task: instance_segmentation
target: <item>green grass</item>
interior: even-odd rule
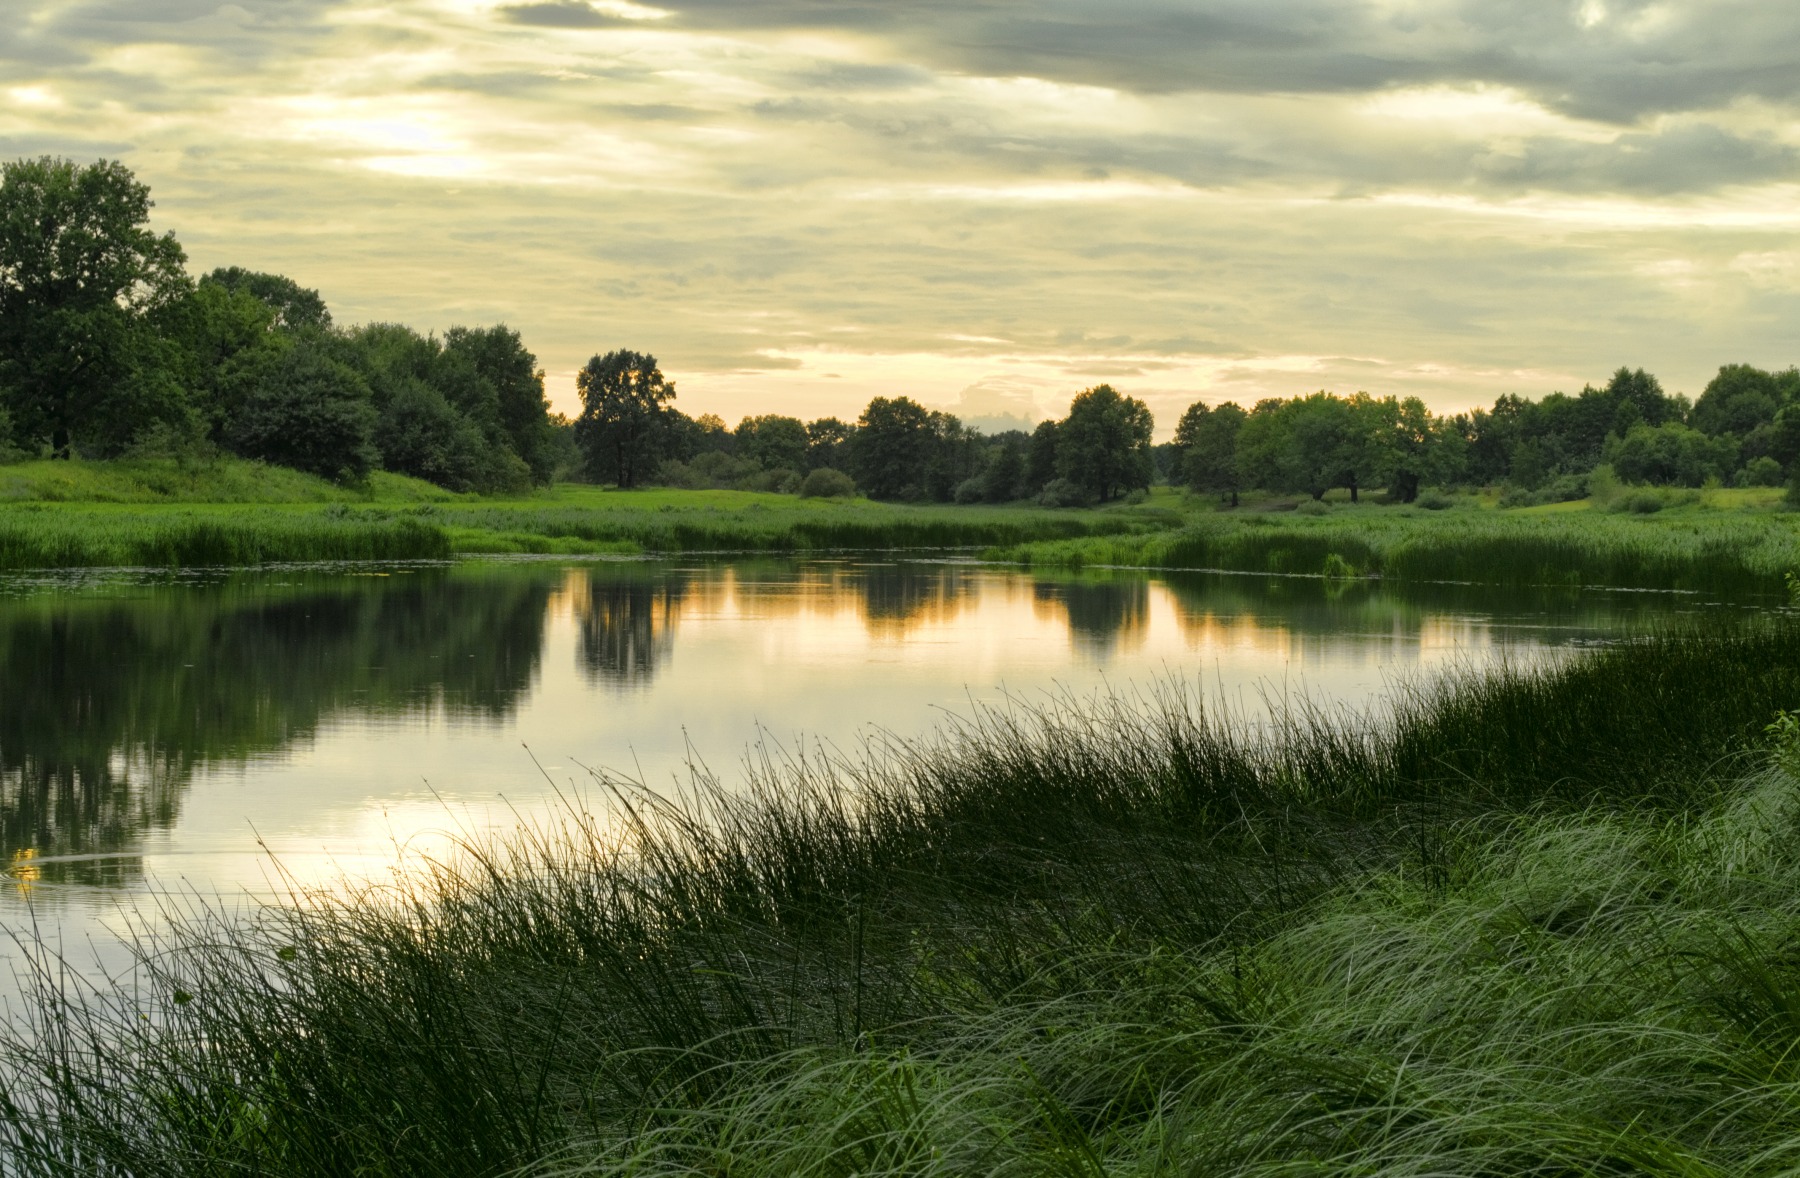
[[[21,1174],[495,1174],[532,1171],[702,1175],[1037,1174],[1776,1174],[1800,1160],[1793,1046],[1800,1041],[1800,789],[1788,744],[1772,762],[1764,725],[1800,700],[1800,628],[1775,623],[1742,631],[1673,635],[1607,648],[1560,667],[1525,667],[1413,689],[1385,723],[1298,709],[1256,732],[1180,693],[979,712],[923,741],[886,741],[857,756],[765,761],[742,789],[704,778],[681,806],[617,785],[550,826],[475,846],[420,888],[268,910],[247,923],[194,914],[142,950],[140,987],[102,995],[70,991],[53,968],[7,1047],[0,1147]]]
[[[106,461],[36,461],[0,466],[0,504],[27,502],[82,503],[271,503],[440,502],[459,497],[422,480],[385,472],[373,472],[364,486],[347,487],[291,469],[238,459],[222,457],[198,462],[166,459],[125,459]]]
[[[1602,585],[1743,595],[1782,593],[1785,573],[1800,566],[1800,516],[1778,510],[1779,490],[1713,489],[1688,494],[1695,502],[1644,515],[1607,511],[1587,502],[1505,510],[1471,497],[1449,510],[1334,504],[1320,514],[1258,509],[1289,505],[1267,500],[1230,513],[1162,487],[1143,505],[1080,510],[808,500],[750,492],[653,489],[621,491],[568,484],[518,498],[461,497],[401,476],[377,474],[362,488],[348,489],[280,468],[223,459],[202,465],[153,460],[106,463],[33,463],[0,468],[0,569],[124,564],[165,566],[326,559],[443,557],[456,555],[984,549],[990,559],[1048,569],[1098,565],[1386,578],[1401,581],[1467,581],[1514,587]]]
[[[1575,505],[1507,510],[1464,508],[1435,512],[1403,507],[1340,507],[1321,515],[1249,512],[1195,514],[1181,527],[1152,535],[1041,542],[994,549],[989,558],[1036,567],[1120,566],[1323,575],[1329,568],[1343,575],[1375,575],[1399,581],[1465,581],[1518,587],[1604,585],[1746,594],[1783,592],[1785,572],[1800,567],[1800,516],[1771,510],[1707,506],[1703,504],[1646,516],[1608,513]]]
[[[800,552],[832,549],[965,548],[1151,529],[1165,522],[1162,513],[1131,509],[1073,512],[1004,507],[977,508],[795,499],[791,496],[723,491],[616,491],[571,485],[516,500],[444,496],[429,502],[416,502],[411,479],[394,488],[378,478],[371,484],[384,498],[369,500],[196,503],[179,502],[23,501],[0,506],[0,569],[125,565],[175,567],[337,559],[403,559],[510,553],[578,554],[712,551]]]

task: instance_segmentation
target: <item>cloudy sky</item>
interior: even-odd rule
[[[158,227],[176,230],[198,272],[224,263],[282,272],[323,291],[340,322],[399,320],[427,329],[504,320],[544,361],[558,408],[574,409],[573,372],[591,353],[624,346],[657,354],[688,411],[854,415],[872,393],[904,393],[979,420],[1057,415],[1073,392],[1104,380],[1149,401],[1165,433],[1186,403],[1329,390],[1421,395],[1440,410],[1600,381],[1619,364],[1642,365],[1692,395],[1724,361],[1787,367],[1800,348],[1800,3],[1766,0],[250,0],[0,0],[0,156],[121,157],[154,189]]]

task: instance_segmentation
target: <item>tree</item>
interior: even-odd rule
[[[205,436],[214,444],[228,445],[250,391],[292,344],[292,337],[275,331],[275,314],[260,298],[204,280],[185,297],[157,315],[157,327],[179,351],[178,373]]]
[[[1007,502],[1019,496],[1024,475],[1027,440],[1022,431],[1008,431],[993,446],[981,478],[981,498],[988,502]]]
[[[1148,489],[1154,469],[1149,447],[1154,423],[1148,407],[1140,400],[1124,397],[1106,383],[1079,393],[1071,403],[1069,414],[1057,428],[1057,473],[1096,499],[1105,500],[1132,489]]]
[[[587,456],[590,472],[628,490],[652,472],[665,447],[666,415],[677,393],[672,383],[666,381],[653,356],[619,349],[603,356],[595,354],[577,376],[577,386],[584,408],[576,423],[577,437]]]
[[[44,156],[0,166],[0,406],[10,411],[16,431],[32,445],[49,444],[53,456],[68,457],[77,439],[95,438],[103,449],[117,449],[148,426],[179,422],[186,414],[185,398],[163,367],[172,358],[148,317],[183,297],[189,288],[183,251],[172,235],[158,236],[146,227],[152,205],[148,189],[121,163],[103,160],[89,166]]]
[[[1039,494],[1057,475],[1057,460],[1059,424],[1051,419],[1038,424],[1033,431],[1028,442],[1025,463],[1024,485],[1021,489],[1025,497]]]
[[[512,451],[528,466],[532,481],[542,486],[550,481],[555,472],[556,454],[543,373],[534,354],[525,347],[519,333],[502,324],[487,328],[452,327],[445,335],[444,352],[463,359],[490,389],[496,421]]]
[[[739,454],[756,460],[767,470],[786,470],[800,473],[806,470],[809,441],[806,425],[798,419],[779,415],[762,415],[742,419],[735,432]]]
[[[1247,414],[1235,403],[1227,401],[1214,408],[1198,402],[1188,408],[1178,425],[1175,440],[1178,456],[1173,473],[1176,480],[1200,492],[1227,496],[1232,507],[1238,506],[1242,482],[1237,459],[1237,440]]]
[[[242,454],[337,480],[361,479],[379,458],[371,441],[376,419],[368,386],[352,368],[328,356],[323,348],[312,343],[291,347],[249,397],[237,424],[234,441]]]
[[[1722,365],[1692,408],[1689,424],[1703,433],[1716,436],[1727,433],[1743,436],[1762,426],[1772,424],[1783,403],[1782,390],[1774,374],[1743,364]]]
[[[932,462],[936,431],[932,413],[906,396],[873,398],[859,418],[852,444],[852,457],[856,482],[870,498],[918,498],[924,494],[926,474]]]
[[[834,417],[826,417],[807,423],[807,470],[825,468],[844,472],[851,464],[851,442],[854,432],[854,427]]]
[[[1659,426],[1639,424],[1631,428],[1624,437],[1609,438],[1604,457],[1611,463],[1619,479],[1625,482],[1699,487],[1710,478],[1720,478],[1736,464],[1737,442],[1729,434],[1714,438],[1674,421]]]
[[[238,267],[215,269],[202,280],[202,285],[215,285],[229,292],[247,295],[257,300],[269,309],[274,327],[285,331],[326,330],[332,326],[332,319],[324,300],[317,290],[302,287],[294,280],[282,275],[252,271]]]

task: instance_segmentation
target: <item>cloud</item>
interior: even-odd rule
[[[1374,93],[1397,87],[1481,83],[1517,88],[1552,108],[1582,117],[1627,123],[1657,112],[1704,109],[1747,97],[1786,101],[1800,88],[1792,47],[1800,43],[1800,8],[1758,0],[1614,0],[1598,22],[1587,23],[1577,4],[1431,0],[1400,4],[1349,4],[1334,0],[912,0],[844,4],[810,0],[671,0],[665,6],[691,26],[715,29],[832,30],[889,40],[905,57],[943,69],[987,76],[1028,76],[1142,93],[1199,92]]]
[[[601,11],[583,0],[544,0],[544,2],[504,5],[497,9],[502,18],[514,24],[542,27],[573,29],[591,29],[630,23],[622,18]]]
[[[1611,0],[1586,23],[1574,4],[1446,0],[816,0],[507,3],[476,0],[17,0],[0,27],[0,144],[13,154],[121,155],[154,188],[158,227],[175,229],[199,269],[232,263],[285,272],[324,291],[341,322],[394,318],[426,328],[504,320],[524,331],[568,409],[573,371],[591,353],[625,345],[659,355],[692,411],[856,414],[871,394],[902,392],[990,423],[1061,414],[1072,393],[1107,376],[1168,420],[1195,397],[1252,399],[1325,387],[1417,393],[1443,407],[1600,379],[1619,363],[1642,364],[1690,393],[1725,359],[1785,366],[1799,357],[1800,152],[1800,12],[1775,3]]]

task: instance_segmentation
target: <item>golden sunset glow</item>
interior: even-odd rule
[[[1073,392],[1104,379],[1149,402],[1164,437],[1186,403],[1329,390],[1419,395],[1439,411],[1598,381],[1620,364],[1645,367],[1690,396],[1726,361],[1781,368],[1800,358],[1800,120],[1785,51],[1800,31],[1796,10],[1768,4],[1580,2],[1492,6],[1452,0],[1409,3],[1021,2],[839,6],[604,0],[17,0],[0,32],[0,142],[8,156],[120,157],[149,185],[197,271],[228,264],[281,272],[323,291],[340,323],[395,319],[426,329],[505,320],[544,361],[557,408],[575,408],[573,373],[592,353],[624,346],[657,354],[689,412],[854,415],[872,394],[906,393],[991,428],[1059,414]]]

